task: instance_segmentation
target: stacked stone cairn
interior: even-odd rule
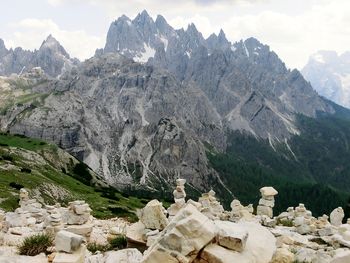
[[[259,201],[259,204],[257,208],[257,215],[264,215],[270,218],[274,217],[273,216],[273,208],[275,204],[275,201],[274,196],[278,194],[277,190],[276,190],[272,187],[264,187],[260,189],[260,192],[262,197]]]
[[[47,205],[46,208],[48,215],[45,221],[46,232],[47,232],[54,235],[59,231],[63,229],[64,225],[63,223],[61,214],[59,210],[60,205],[50,206],[52,205]]]
[[[169,220],[171,220],[176,214],[179,210],[185,206],[186,202],[185,198],[186,198],[185,186],[186,180],[184,179],[177,179],[176,182],[176,187],[174,191],[173,192],[174,200],[174,204],[173,204],[169,207],[167,211],[169,216]]]
[[[39,204],[36,200],[29,198],[28,190],[22,189],[20,193],[20,207],[13,212],[4,212],[0,210],[0,262],[57,263],[110,263],[119,262],[136,263],[179,262],[194,263],[231,263],[235,262],[250,263],[291,263],[295,262],[328,263],[350,263],[350,219],[343,225],[344,211],[340,208],[333,209],[329,218],[326,214],[316,219],[303,203],[294,208],[290,207],[278,216],[273,217],[274,197],[278,192],[271,187],[263,187],[260,191],[262,195],[257,211],[258,215],[254,215],[252,205],[245,207],[236,199],[231,202],[231,211],[225,211],[215,196],[215,192],[211,191],[202,195],[197,202],[189,199],[186,203],[185,180],[178,179],[174,193],[174,204],[166,211],[161,202],[152,199],[139,214],[140,222],[129,224],[119,218],[107,220],[97,220],[90,215],[91,209],[84,201],[74,201],[66,208],[57,204],[52,206]],[[26,257],[8,253],[24,238],[44,231],[55,235],[55,246],[48,249],[49,257],[42,254],[35,257]],[[104,244],[121,235],[126,235],[130,246],[130,241],[140,241],[147,249],[143,254],[135,248],[91,254],[86,248],[85,243],[100,241]]]
[[[240,202],[238,199],[234,199],[231,203],[231,212],[229,220],[235,222],[237,222],[243,219],[248,220],[252,220],[253,216],[253,213],[254,209],[252,204],[247,205],[249,206],[244,207]]]
[[[216,195],[215,191],[211,190],[207,193],[205,193],[199,198],[198,202],[201,206],[201,212],[205,215],[211,219],[221,219],[224,213],[224,208],[216,198],[215,195]]]

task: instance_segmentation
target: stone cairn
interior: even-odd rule
[[[63,229],[64,225],[63,223],[61,214],[59,210],[60,206],[61,205],[57,204],[54,206],[47,205],[46,208],[48,215],[45,221],[45,223],[46,231],[49,233],[55,234],[59,231]]]
[[[240,202],[238,199],[234,199],[231,203],[231,212],[229,220],[233,222],[237,222],[242,219],[249,220],[251,220],[253,217],[253,213],[254,209],[252,204],[247,205],[249,206],[244,207]]]
[[[200,203],[202,207],[201,210],[202,213],[211,219],[220,219],[222,216],[224,212],[224,208],[216,198],[215,195],[216,195],[215,191],[211,190],[207,193],[205,193],[199,198],[198,203]]]
[[[260,189],[260,194],[261,192],[262,197],[259,201],[259,204],[257,208],[257,215],[268,216],[266,217],[272,218],[273,216],[273,208],[275,204],[275,201],[274,196],[278,194],[277,190],[276,190],[272,187],[264,187]]]
[[[1,249],[18,245],[25,237],[44,232],[52,233],[55,237],[54,247],[47,249],[51,253],[48,257],[43,254],[27,262],[78,263],[99,263],[122,262],[138,263],[169,262],[216,262],[229,263],[233,262],[284,263],[300,262],[331,263],[350,262],[350,219],[343,225],[344,211],[340,206],[331,212],[330,217],[324,215],[316,219],[303,203],[289,209],[277,216],[273,217],[274,197],[278,192],[271,187],[264,187],[260,189],[262,197],[257,208],[257,215],[253,215],[253,205],[243,206],[237,198],[231,202],[231,211],[225,211],[215,196],[215,191],[210,191],[202,195],[197,202],[189,199],[186,203],[185,180],[178,179],[174,193],[174,204],[166,211],[161,202],[152,199],[139,214],[139,222],[132,224],[124,223],[120,224],[115,220],[96,220],[90,215],[91,209],[84,201],[70,202],[67,208],[56,205],[42,205],[29,197],[28,191],[20,189],[20,207],[13,212],[0,211]],[[126,235],[128,242],[135,241],[137,245],[143,244],[146,249],[143,255],[136,249],[129,249],[92,254],[86,250],[85,242],[89,242],[90,233],[92,243],[99,239],[103,244],[121,235]],[[8,257],[0,249],[0,262],[17,262],[18,255]]]
[[[186,196],[185,187],[186,179],[177,179],[176,182],[176,187],[174,191],[173,192],[174,200],[174,204],[173,204],[169,207],[167,211],[169,216],[169,220],[171,220],[181,208],[183,208],[186,203],[186,199],[185,201]]]
[[[48,233],[56,237],[55,242],[55,248],[56,252],[51,254],[49,262],[58,263],[69,263],[84,262],[85,254],[85,247],[81,244],[88,240],[93,227],[90,214],[91,210],[88,204],[83,201],[76,201],[70,202],[68,208],[61,207],[59,204],[53,205],[42,205],[34,199],[30,199],[27,189],[20,189],[19,200],[20,207],[13,212],[4,212],[0,211],[0,229],[2,233],[2,245],[9,246],[15,246],[21,243],[26,237],[44,232]],[[13,262],[10,260],[7,262]]]

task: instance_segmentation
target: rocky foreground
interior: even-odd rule
[[[27,190],[21,188],[19,206],[14,212],[0,212],[0,263],[20,262],[33,263],[49,262],[58,263],[112,263],[116,262],[135,263],[143,262],[148,263],[158,262],[205,263],[215,262],[230,263],[290,263],[295,262],[330,263],[350,263],[350,221],[343,225],[344,213],[342,208],[336,208],[331,214],[316,218],[301,204],[295,208],[291,207],[278,216],[273,217],[274,197],[278,192],[272,187],[260,188],[261,196],[255,215],[253,205],[242,206],[238,200],[232,200],[231,211],[225,211],[216,198],[214,190],[202,195],[197,202],[192,200],[186,202],[185,179],[178,179],[176,188],[173,193],[175,202],[166,210],[160,201],[152,200],[139,212],[139,222],[131,224],[122,219],[98,220],[90,215],[91,210],[88,204],[83,201],[70,202],[68,207],[43,205],[30,198]],[[17,247],[28,237],[44,232],[55,236],[54,246],[49,247],[46,252],[35,256],[24,256],[18,255]],[[128,248],[122,250],[91,253],[87,248],[90,244],[104,245],[118,236],[127,236]]]

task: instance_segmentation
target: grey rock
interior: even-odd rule
[[[18,48],[7,50],[2,40],[0,38],[0,75],[8,76],[14,73],[16,74],[20,74],[31,71],[34,67],[41,67],[48,76],[57,77],[66,71],[69,71],[80,62],[76,59],[72,59],[65,50],[55,38],[49,35],[38,50],[33,51],[23,50],[22,48]]]

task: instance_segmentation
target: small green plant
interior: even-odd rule
[[[39,254],[41,253],[45,253],[47,252],[47,248],[53,245],[53,237],[50,235],[45,233],[41,233],[41,234],[34,235],[26,238],[24,240],[18,247],[18,251],[20,255],[34,256]]]
[[[127,247],[127,240],[126,236],[122,235],[120,236],[119,236],[115,238],[110,240],[109,242],[111,249],[115,249],[119,250],[117,249],[122,249]]]
[[[106,252],[106,251],[110,250],[110,245],[108,244],[100,244],[93,242],[94,243],[90,243],[87,245],[87,249],[92,253],[96,253],[98,251],[102,252]]]
[[[292,220],[286,219],[280,220],[282,219],[278,219],[277,221],[277,225],[281,225],[287,227],[293,227],[294,225]]]
[[[96,253],[97,251],[104,252],[112,250],[116,250],[123,249],[127,247],[127,238],[124,236],[119,236],[115,238],[110,240],[109,239],[109,244],[99,244],[95,242],[91,243],[90,242],[87,246],[87,249],[92,253]]]

